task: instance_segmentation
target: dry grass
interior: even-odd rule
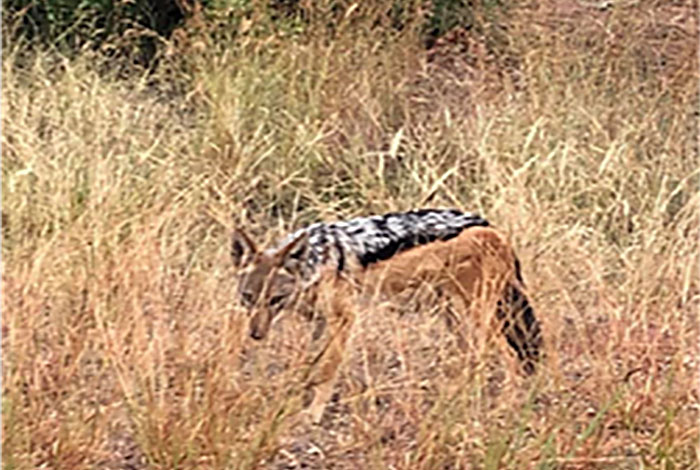
[[[547,2],[538,10],[514,10],[506,31],[509,62],[490,54],[478,37],[468,37],[461,48],[445,43],[428,59],[411,35],[352,34],[352,27],[333,40],[253,39],[191,51],[187,94],[167,94],[151,84],[154,77],[116,78],[105,72],[107,63],[87,54],[68,63],[42,54],[23,68],[14,68],[12,51],[3,56],[2,121],[2,223],[3,469],[158,468],[387,468],[690,469],[698,466],[698,302],[698,207],[696,18],[691,2],[623,2],[603,11],[571,2]],[[309,222],[419,206],[454,206],[479,211],[513,237],[548,344],[548,360],[532,382],[515,378],[495,351],[460,357],[441,323],[429,312],[364,316],[352,341],[335,402],[319,428],[306,427],[298,418],[301,401],[296,370],[305,359],[311,328],[289,316],[264,344],[249,344],[234,295],[234,274],[228,259],[228,231],[235,221],[269,237]]]

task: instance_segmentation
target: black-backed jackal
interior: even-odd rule
[[[400,294],[426,285],[448,299],[456,321],[449,322],[459,337],[467,313],[489,333],[495,330],[501,332],[507,343],[515,351],[525,373],[532,374],[540,355],[541,341],[540,326],[524,293],[519,263],[507,240],[479,216],[454,210],[423,209],[409,212],[357,218],[341,222],[312,224],[289,235],[273,248],[260,250],[252,239],[239,229],[234,231],[231,252],[234,263],[239,269],[238,293],[250,316],[250,337],[259,340],[265,337],[278,313],[293,306],[312,315],[323,315],[330,339],[307,385],[315,390],[309,410],[313,422],[319,422],[331,394],[337,369],[343,358],[344,349],[356,316],[364,307],[358,307],[367,299],[401,299]]]

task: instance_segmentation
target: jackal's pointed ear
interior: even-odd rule
[[[302,231],[302,233],[277,251],[276,256],[277,261],[280,266],[285,265],[289,267],[293,266],[300,262],[304,257],[308,248],[308,233]]]
[[[231,254],[234,266],[239,268],[248,264],[257,252],[257,247],[254,241],[242,230],[238,228],[235,228],[232,235]]]

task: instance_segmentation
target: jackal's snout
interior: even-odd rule
[[[263,311],[259,311],[253,313],[250,320],[249,327],[249,332],[251,337],[255,340],[261,340],[265,338],[268,332],[270,325],[270,320],[268,312]]]

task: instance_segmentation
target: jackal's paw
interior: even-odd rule
[[[309,394],[312,393],[313,398],[305,411],[306,417],[311,424],[320,424],[328,404],[332,396],[333,384],[332,382],[327,382],[308,388],[305,394],[304,401],[305,403],[308,398]]]
[[[308,420],[310,424],[317,425],[321,423],[324,414],[325,408],[325,404],[320,404],[312,403],[310,407],[306,411]]]

